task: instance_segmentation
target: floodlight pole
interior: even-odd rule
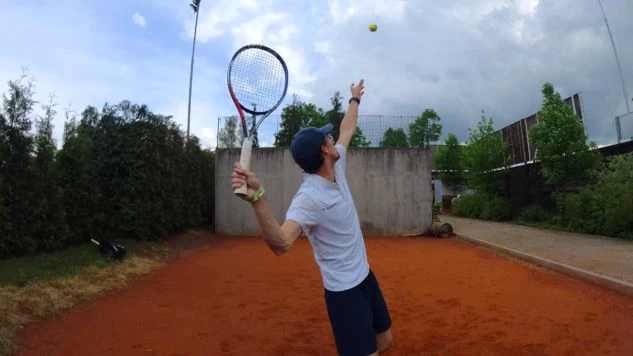
[[[199,8],[201,0],[192,0],[191,6],[196,15],[194,30],[193,46],[192,51],[191,63],[190,76],[189,88],[188,107],[187,131],[187,141],[190,136],[190,125],[191,107],[192,85],[193,72],[194,60],[195,47],[196,39]]]
[[[603,8],[601,0],[598,0],[603,16],[604,20],[610,39],[614,53],[618,69],[624,96],[627,113],[630,113],[629,98],[626,88],[625,82],[622,74],[622,70],[619,59],[614,42],[611,32],[610,28],[607,21],[606,15]]]

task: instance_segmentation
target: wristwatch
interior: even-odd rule
[[[360,98],[356,97],[352,97],[352,99],[351,97],[348,103],[351,104],[352,101],[354,101],[358,103],[359,105],[360,103]]]

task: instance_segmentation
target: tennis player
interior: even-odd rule
[[[286,214],[286,220],[280,225],[276,220],[268,203],[264,188],[254,173],[243,168],[236,162],[232,176],[232,190],[247,184],[248,194],[242,198],[251,203],[264,239],[276,256],[285,253],[302,233],[308,237],[321,272],[327,310],[338,352],[341,356],[356,355],[378,355],[393,344],[392,321],[377,280],[369,266],[364,239],[355,205],[345,176],[347,148],[356,130],[359,104],[364,93],[364,79],[357,84],[352,83],[350,87],[352,97],[347,111],[341,123],[339,139],[335,143],[330,133],[333,128],[331,123],[319,128],[311,127],[301,129],[292,139],[291,150],[294,160],[304,172],[304,179]]]

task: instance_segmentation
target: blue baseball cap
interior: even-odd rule
[[[327,134],[331,132],[333,128],[333,124],[329,123],[319,128],[313,127],[303,128],[296,133],[292,140],[291,147],[291,152],[296,163],[305,170],[308,167],[316,168],[315,166],[319,164],[321,159],[321,147],[323,144]]]

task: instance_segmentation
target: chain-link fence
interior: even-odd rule
[[[633,140],[633,112],[629,112],[629,113],[616,117],[616,126],[618,142],[619,143],[623,141],[628,141]]]
[[[390,128],[396,129],[401,128],[407,133],[410,124],[415,121],[416,116],[371,115],[359,115],[357,126],[359,127],[365,137],[370,143],[370,147],[378,147],[386,130]],[[217,136],[216,147],[239,147],[242,135],[238,116],[218,117]],[[259,147],[274,147],[275,140],[275,136],[280,131],[282,120],[280,115],[271,115],[262,122],[258,130],[257,135]]]

